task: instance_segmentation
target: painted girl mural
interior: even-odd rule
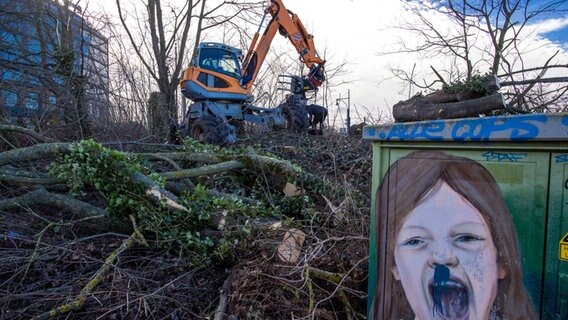
[[[389,169],[378,188],[376,196],[377,278],[371,312],[373,319],[467,319],[471,320],[492,319],[536,319],[532,304],[523,284],[519,249],[513,223],[496,181],[486,169],[475,161],[434,151],[418,151],[396,161]]]

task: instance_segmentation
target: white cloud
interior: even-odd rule
[[[542,35],[550,32],[559,30],[568,26],[568,17],[560,19],[550,19],[541,21],[538,23],[527,26],[527,29],[537,34]]]

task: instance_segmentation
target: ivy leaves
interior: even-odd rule
[[[207,227],[213,213],[224,212],[229,216],[247,219],[262,215],[274,215],[280,213],[277,208],[267,206],[260,202],[253,204],[245,204],[237,197],[211,197],[206,187],[198,184],[192,193],[182,194],[178,199],[187,210],[173,210],[164,203],[151,202],[145,194],[145,187],[132,181],[130,174],[134,172],[140,172],[160,186],[165,186],[165,179],[148,167],[141,164],[141,161],[131,154],[109,149],[92,140],[85,140],[71,146],[68,153],[49,166],[50,174],[67,180],[72,196],[87,198],[89,189],[95,189],[106,201],[106,210],[111,218],[125,221],[131,216],[136,217],[138,224],[145,233],[154,233],[157,246],[170,250],[176,250],[181,255],[188,255],[195,258],[195,263],[209,260],[210,255],[220,258],[228,257],[233,245],[237,242],[228,233],[215,241],[201,233]],[[210,151],[211,146],[192,144],[191,149],[202,151]]]

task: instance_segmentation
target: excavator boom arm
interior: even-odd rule
[[[242,84],[246,91],[250,91],[267,54],[276,32],[280,32],[283,36],[287,37],[300,55],[300,60],[310,69],[307,78],[314,88],[318,88],[325,79],[323,67],[325,63],[317,54],[312,35],[307,32],[303,24],[296,14],[286,9],[281,0],[271,0],[269,5],[265,10],[265,16],[270,14],[271,20],[261,36],[259,30],[254,36],[244,61],[243,69]]]

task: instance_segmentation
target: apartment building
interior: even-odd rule
[[[108,40],[90,24],[81,9],[68,1],[38,0],[1,0],[0,5],[0,111],[4,116],[24,118],[33,117],[40,120],[52,117],[67,121],[71,119],[88,118],[92,120],[108,114],[109,93]]]

